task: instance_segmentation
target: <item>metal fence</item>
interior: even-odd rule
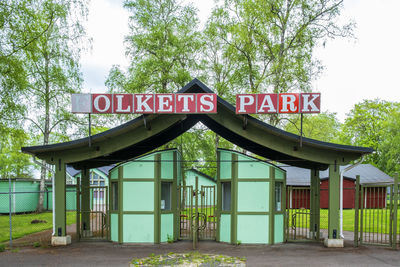
[[[51,190],[41,191],[22,191],[12,192],[0,192],[0,243],[5,243],[8,241],[10,246],[15,245],[27,245],[31,244],[37,246],[50,243],[52,231],[53,221],[52,211],[53,205],[53,193]],[[66,195],[67,225],[75,224],[76,216],[77,201],[76,190],[72,189],[66,189]],[[39,198],[42,193],[44,200],[43,211],[39,213],[38,208]],[[71,230],[74,231],[75,227],[71,227]]]

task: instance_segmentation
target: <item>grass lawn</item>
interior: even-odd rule
[[[363,231],[366,232],[372,232],[389,233],[389,210],[381,209],[367,209],[362,212],[364,212]],[[354,231],[355,214],[355,210],[351,209],[343,209],[343,231]],[[302,217],[301,213],[309,212],[306,210],[300,210],[294,210],[300,214],[296,216],[296,227],[303,228],[309,227],[310,222],[309,217],[310,216],[304,215]],[[320,209],[320,229],[328,229],[328,209]],[[398,216],[397,221],[397,225],[400,226],[400,216]],[[290,218],[289,222],[291,227],[292,223],[292,218]],[[400,233],[400,227],[398,227],[396,232]],[[293,214],[293,211],[290,213]]]
[[[24,236],[30,234],[53,228],[52,227],[52,212],[46,212],[42,213],[36,213],[22,214],[12,215],[12,235],[13,239],[19,238]],[[0,242],[9,241],[9,215],[0,215]],[[76,222],[76,211],[72,211],[67,213],[67,225],[72,224]],[[31,220],[42,220],[47,222],[45,223],[31,224]]]

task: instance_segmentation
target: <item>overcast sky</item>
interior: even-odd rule
[[[345,7],[342,13],[342,20],[352,19],[358,24],[355,33],[357,40],[349,40],[337,39],[329,41],[324,48],[320,46],[315,52],[315,57],[321,60],[326,69],[320,78],[313,83],[313,91],[322,93],[321,109],[338,113],[338,118],[342,121],[355,104],[360,102],[364,99],[381,99],[400,102],[400,87],[399,83],[400,71],[400,17],[398,13],[400,9],[400,0],[344,0]],[[128,33],[128,18],[129,14],[122,6],[123,0],[92,0],[89,8],[88,29],[88,35],[93,38],[92,51],[82,56],[82,63],[84,79],[84,92],[106,92],[104,82],[112,65],[117,64],[124,67],[128,64],[125,54],[123,39]],[[203,25],[206,20],[213,5],[213,0],[200,0],[192,3],[199,9],[199,16]]]

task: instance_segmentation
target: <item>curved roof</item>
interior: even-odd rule
[[[325,169],[331,164],[345,165],[365,154],[373,152],[372,148],[348,146],[330,143],[302,137],[302,146],[300,146],[300,136],[284,131],[263,122],[249,115],[239,115],[235,113],[235,107],[218,96],[217,105],[218,114],[158,114],[142,115],[130,121],[119,126],[91,137],[91,146],[89,146],[89,137],[68,142],[42,146],[22,147],[22,151],[46,160],[49,164],[53,164],[60,159],[78,169],[98,167],[112,164],[136,157],[152,150],[176,138],[188,130],[200,121],[210,129],[231,142],[249,151],[272,160],[295,166],[306,168]],[[195,78],[177,93],[214,93],[208,87]]]

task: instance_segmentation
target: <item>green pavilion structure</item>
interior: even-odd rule
[[[339,195],[340,167],[360,158],[364,155],[374,151],[370,148],[339,145],[301,137],[281,130],[265,123],[249,115],[235,114],[235,107],[218,96],[216,114],[145,114],[117,127],[93,136],[69,142],[43,146],[25,147],[21,150],[55,166],[55,221],[52,241],[54,245],[65,245],[71,241],[66,229],[66,165],[82,171],[78,200],[83,210],[77,213],[78,237],[97,237],[91,224],[92,220],[101,218],[101,225],[108,235],[102,235],[105,239],[120,243],[143,242],[156,243],[184,239],[209,239],[231,243],[256,243],[269,244],[285,242],[285,233],[283,227],[285,219],[285,172],[270,162],[276,162],[298,167],[310,169],[311,189],[311,211],[310,224],[311,234],[319,231],[319,170],[329,170],[329,228],[325,245],[330,246],[344,246],[339,234]],[[234,151],[218,150],[218,175],[214,189],[210,186],[186,185],[182,181],[179,151],[173,150],[151,152],[187,131],[199,121],[220,136],[250,152],[270,160],[265,162]],[[86,209],[90,204],[89,192],[85,187],[89,182],[89,169],[117,164],[110,172],[109,209],[104,214]],[[213,93],[209,88],[195,78],[177,93]]]

